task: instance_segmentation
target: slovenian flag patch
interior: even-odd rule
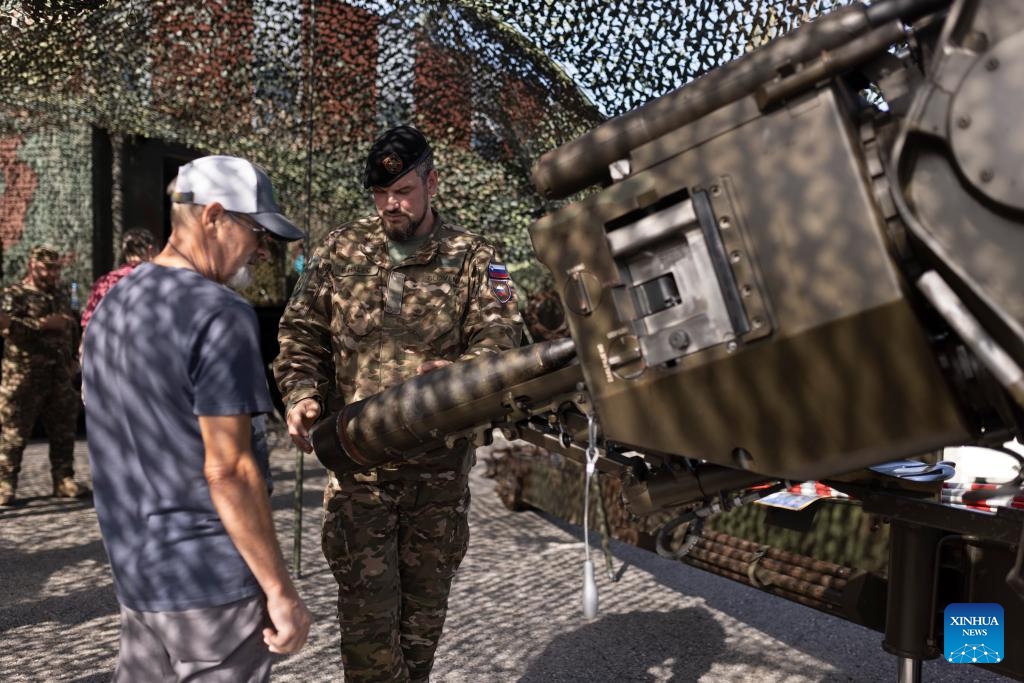
[[[488,274],[491,279],[500,279],[507,280],[511,278],[506,267],[502,264],[489,263],[488,268]]]
[[[508,270],[503,264],[497,263],[489,263],[488,268],[488,274],[491,292],[500,303],[506,303],[510,301],[514,294],[514,288]]]

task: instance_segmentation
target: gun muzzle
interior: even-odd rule
[[[315,454],[326,467],[337,474],[364,470],[412,455],[427,452],[444,446],[446,435],[500,420],[510,411],[509,397],[527,402],[541,401],[573,390],[582,377],[578,371],[552,374],[551,381],[532,382],[568,365],[576,354],[572,339],[559,339],[514,349],[448,366],[408,380],[328,415],[313,428],[311,438]]]

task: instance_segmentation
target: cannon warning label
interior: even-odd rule
[[[1005,657],[1004,645],[1004,609],[997,603],[953,603],[946,607],[944,615],[944,658],[951,663],[977,664],[998,663]]]

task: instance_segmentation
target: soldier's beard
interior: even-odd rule
[[[416,232],[423,222],[426,216],[426,208],[418,219],[414,220],[410,217],[400,212],[390,213],[384,213],[382,216],[382,221],[385,233],[390,240],[394,241],[403,242],[413,238]],[[393,219],[398,218],[404,218],[406,222],[396,224],[389,222],[389,218]]]
[[[30,284],[40,291],[49,292],[55,292],[58,288],[58,278],[39,278],[33,277]]]
[[[232,275],[225,284],[229,287],[237,291],[243,290],[251,285],[253,281],[251,269],[246,264]]]

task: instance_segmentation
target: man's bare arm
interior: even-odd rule
[[[297,592],[287,572],[274,529],[266,484],[251,450],[251,418],[247,415],[235,416],[200,416],[199,421],[205,452],[204,474],[209,484],[212,500],[226,530],[266,595],[268,612],[273,626],[264,630],[264,640],[272,652],[286,654],[299,650],[306,641],[310,622],[309,612]]]

